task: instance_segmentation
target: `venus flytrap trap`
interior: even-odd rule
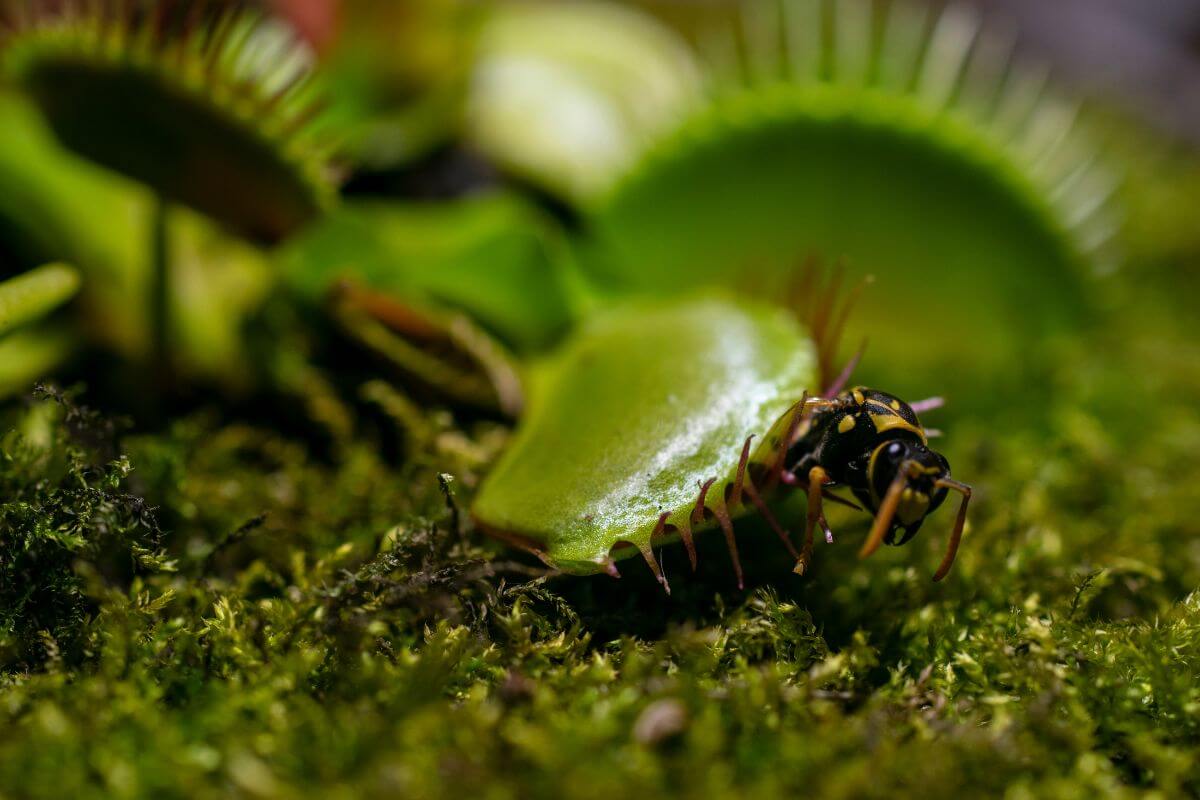
[[[8,78],[33,98],[62,142],[81,155],[149,186],[166,201],[187,205],[253,240],[276,241],[322,212],[335,199],[329,159],[337,145],[319,121],[320,90],[314,78],[310,55],[283,26],[250,12],[212,8],[185,2],[144,3],[139,0],[119,0],[110,3],[16,4],[3,39]]]
[[[1010,36],[969,9],[955,6],[928,12],[904,4],[815,0],[746,0],[734,32],[719,31],[707,39],[710,98],[634,163],[606,194],[588,205],[593,246],[588,262],[608,282],[629,291],[663,295],[701,284],[751,284],[809,254],[848,259],[854,269],[877,275],[882,289],[867,299],[862,328],[888,359],[927,367],[981,360],[998,366],[1049,333],[1073,329],[1087,315],[1090,274],[1110,269],[1120,256],[1113,239],[1120,221],[1115,178],[1090,140],[1079,102],[1057,91],[1041,67],[1013,54]],[[936,331],[910,322],[910,309],[937,307]]]
[[[7,189],[0,196],[0,245],[9,260],[8,272],[61,260],[78,269],[82,279],[78,298],[58,321],[56,338],[65,348],[68,335],[74,339],[73,352],[108,353],[141,370],[152,353],[153,343],[150,296],[153,253],[144,233],[154,217],[154,199],[148,189],[65,151],[28,100],[8,91],[0,97],[0,179]],[[172,360],[180,376],[237,388],[248,383],[244,345],[240,338],[241,322],[261,303],[271,279],[266,258],[254,245],[224,234],[214,223],[185,208],[175,205],[165,223],[176,276],[168,298]]]
[[[952,347],[917,347],[929,337],[905,321],[911,308],[939,301],[938,334],[968,346],[973,359],[997,366],[1050,332],[1072,329],[1088,312],[1086,271],[1104,272],[1114,257],[1113,181],[1075,125],[1076,105],[1046,88],[1036,69],[1014,59],[1007,43],[966,10],[953,7],[930,18],[899,4],[747,1],[729,63],[714,63],[712,99],[661,141],[590,209],[591,249],[583,262],[590,278],[611,293],[648,295],[655,304],[705,285],[773,285],[746,266],[762,260],[768,273],[811,251],[844,255],[880,273],[888,301],[867,314],[890,359],[912,367],[942,363]],[[512,539],[568,571],[611,570],[617,543],[633,544],[663,581],[651,543],[679,536],[690,547],[691,528],[711,516],[723,529],[741,582],[727,505],[760,504],[753,475],[800,443],[779,432],[779,415],[744,421],[739,433],[704,426],[724,398],[755,407],[752,397],[731,383],[710,397],[674,401],[689,380],[676,372],[741,344],[761,358],[766,353],[737,338],[745,326],[713,324],[713,339],[685,346],[688,323],[675,319],[675,338],[650,333],[664,321],[646,308],[625,318],[612,364],[577,354],[609,349],[602,334],[592,343],[587,324],[565,352],[563,372],[538,383],[548,397],[535,399],[520,435],[482,491],[475,511],[482,528]],[[926,450],[926,434],[904,403],[880,393],[880,406],[895,416],[872,418],[871,435],[884,434],[892,420],[912,425],[914,444],[873,441],[866,455],[833,478],[819,459],[805,465],[810,508],[797,572],[805,569],[819,516],[823,482],[862,485],[856,495],[877,517],[862,554],[893,538],[893,513],[906,523],[905,542],[951,490],[963,496],[948,549],[935,580],[947,574],[963,530],[970,488],[950,478],[946,460]],[[895,452],[891,484],[867,476],[883,451]],[[799,388],[819,397],[831,383],[826,356],[824,382],[801,376]],[[859,415],[840,416],[838,435],[849,441]],[[638,348],[639,335],[649,336],[647,363],[623,355]],[[803,342],[777,337],[782,353],[801,353]],[[738,461],[736,440],[768,431],[752,451],[748,438]],[[619,400],[596,406],[604,387],[618,387]],[[683,466],[702,454],[712,459],[694,473]],[[696,371],[715,386],[722,369]],[[1018,308],[1024,332],[1007,334]],[[587,466],[567,477],[568,459]],[[574,396],[576,381],[590,388]]]
[[[551,566],[573,573],[618,572],[614,561],[639,552],[668,593],[670,587],[652,549],[665,542],[682,540],[694,570],[697,558],[693,535],[718,526],[724,535],[739,589],[744,579],[733,528],[734,518],[755,511],[767,519],[803,575],[809,566],[818,524],[829,542],[834,538],[822,510],[823,498],[848,503],[826,487],[846,487],[876,519],[860,555],[869,555],[883,542],[904,544],[952,490],[963,496],[945,556],[933,579],[941,580],[951,568],[964,527],[970,487],[953,480],[945,458],[928,448],[928,437],[911,406],[888,394],[859,387],[844,391],[847,374],[828,371],[850,301],[838,302],[836,279],[825,289],[811,280],[813,315],[803,324],[780,309],[717,296],[638,304],[594,315],[543,368],[518,434],[481,488],[472,511],[479,528],[536,554]],[[806,490],[809,505],[800,550],[766,505],[783,484]]]
[[[483,529],[534,549],[552,565],[575,573],[613,570],[610,550],[616,558],[639,552],[659,571],[651,552],[652,537],[663,538],[667,531],[689,544],[693,526],[721,519],[729,525],[729,500],[737,513],[755,490],[744,479],[751,464],[765,473],[783,457],[783,432],[765,433],[776,424],[816,378],[815,347],[786,315],[769,307],[744,305],[717,299],[634,306],[589,320],[538,380],[543,392],[531,401],[520,434],[485,483],[472,512]],[[751,432],[761,437],[748,461],[739,463],[741,444]],[[706,483],[712,498],[697,500],[698,487]],[[738,498],[730,494],[736,478]]]
[[[5,77],[33,100],[62,144],[95,162],[145,185],[158,201],[146,217],[143,235],[151,274],[147,293],[154,357],[165,381],[174,371],[172,305],[176,259],[171,204],[188,206],[250,241],[272,244],[320,214],[335,198],[332,156],[338,141],[321,125],[320,95],[309,55],[282,25],[249,11],[211,8],[187,2],[144,3],[137,0],[119,0],[109,3],[15,3],[6,8],[1,36]]]
[[[351,200],[282,246],[274,258],[286,285],[309,306],[332,305],[340,325],[378,356],[382,365],[458,403],[515,415],[522,403],[520,362],[551,347],[579,316],[580,290],[563,232],[527,202],[510,193],[496,191],[452,201],[415,203]]]

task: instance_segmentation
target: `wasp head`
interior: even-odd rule
[[[927,516],[942,504],[948,491],[955,491],[963,496],[944,558],[934,576],[935,581],[943,579],[952,566],[964,528],[971,487],[951,478],[948,460],[921,441],[897,438],[880,443],[872,452],[868,464],[868,491],[863,499],[876,516],[871,531],[859,555],[868,556],[883,543],[903,544],[914,536]],[[903,534],[896,540],[896,531],[903,529]]]
[[[868,461],[867,474],[869,490],[862,499],[867,503],[869,510],[878,514],[890,495],[895,495],[895,506],[887,525],[884,540],[885,544],[904,544],[916,534],[927,516],[938,508],[944,501],[948,491],[946,486],[938,482],[950,477],[950,468],[947,459],[921,442],[898,438],[879,444],[872,452]]]

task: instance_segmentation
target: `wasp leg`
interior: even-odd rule
[[[824,533],[827,544],[833,544],[833,533],[829,525],[823,512],[822,512],[818,518],[818,522]]]
[[[841,403],[837,399],[821,397],[807,397],[804,402],[804,414],[802,419],[810,416],[813,411],[824,409],[830,409],[838,407]]]
[[[804,574],[811,560],[813,549],[814,530],[818,521],[823,516],[823,486],[831,480],[825,470],[819,466],[815,466],[810,469],[808,474],[807,509],[805,533],[801,553],[794,570],[798,574]]]
[[[942,580],[950,570],[954,562],[965,525],[968,505],[972,495],[972,488],[968,485],[947,478],[936,481],[935,486],[949,489],[960,493],[962,497],[955,523],[944,558],[933,577],[934,582]]]
[[[917,464],[912,461],[905,461],[900,467],[877,511],[871,530],[866,541],[859,552],[859,558],[866,558],[875,552],[882,543],[893,519],[903,491],[910,479],[912,470]]]

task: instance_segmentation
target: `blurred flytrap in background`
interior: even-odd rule
[[[712,99],[673,135],[648,153],[599,204],[594,219],[599,262],[615,283],[651,293],[678,291],[697,282],[774,285],[806,252],[847,259],[854,273],[878,277],[851,334],[869,338],[875,359],[895,368],[886,372],[886,384],[921,391],[907,376],[949,375],[974,363],[974,380],[1026,381],[1054,355],[1042,343],[1047,336],[1079,328],[1088,313],[1091,278],[1114,267],[1114,179],[1078,124],[1078,102],[1057,97],[1043,71],[1014,57],[1010,42],[985,27],[976,13],[957,6],[933,13],[896,5],[786,2],[746,4],[728,37],[711,42]],[[1010,367],[1018,362],[1031,368],[1021,376]]]
[[[267,297],[294,296],[404,379],[455,401],[516,412],[521,366],[598,303],[626,295],[673,296],[716,284],[780,298],[796,265],[811,256],[847,260],[852,274],[879,278],[850,334],[872,340],[881,376],[909,391],[906,375],[927,370],[1001,384],[1033,380],[1057,355],[1045,337],[1084,326],[1097,301],[1096,280],[1120,262],[1121,200],[1116,172],[1088,130],[1085,104],[1054,87],[1044,66],[1016,54],[1011,31],[963,5],[940,10],[900,3],[764,0],[710,8],[675,30],[679,7],[657,19],[633,7],[594,3],[276,3],[280,16],[241,3],[16,2],[7,17],[4,62],[10,85],[35,104],[62,145],[126,178],[106,178],[43,145],[36,162],[13,165],[26,192],[94,197],[87,207],[126,208],[116,220],[40,199],[47,221],[20,209],[5,229],[61,229],[43,255],[80,264],[95,342],[117,338],[126,357],[151,350],[165,374],[181,370],[243,387],[263,378],[262,364],[247,364],[241,327]],[[215,245],[219,229],[178,209],[190,208],[244,242]],[[7,101],[20,125],[37,127],[14,99]],[[334,185],[349,176],[349,196],[340,204]],[[144,324],[114,320],[141,313]],[[927,309],[935,321],[912,324]]]

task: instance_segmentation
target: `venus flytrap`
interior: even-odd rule
[[[710,96],[631,164],[609,190],[586,205],[591,248],[586,260],[601,284],[654,297],[701,285],[768,286],[805,255],[848,260],[853,270],[876,276],[880,289],[867,295],[858,326],[885,360],[949,372],[985,360],[992,372],[1040,347],[1045,336],[1075,329],[1093,308],[1094,276],[1119,264],[1120,184],[1090,136],[1086,107],[1056,87],[1041,66],[1014,54],[1010,32],[963,6],[928,12],[908,4],[820,0],[745,0],[735,24],[706,38],[705,64]],[[936,325],[914,323],[913,309],[936,309]]]
[[[204,214],[236,234],[257,243],[274,243],[321,213],[335,198],[331,157],[337,141],[322,128],[311,57],[279,23],[245,10],[213,10],[188,2],[141,3],[136,0],[115,0],[103,3],[31,3],[12,10],[0,32],[5,77],[34,102],[61,143],[82,156],[145,185],[157,200],[142,231],[151,268],[148,297],[154,356],[161,378],[170,385],[174,371],[171,307],[177,268],[170,207],[178,203]]]

